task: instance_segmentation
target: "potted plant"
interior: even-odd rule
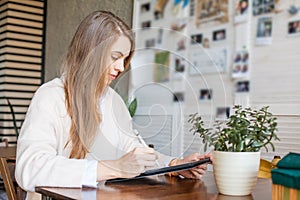
[[[204,144],[204,150],[206,151],[209,146],[214,146],[213,157],[213,168],[215,179],[219,192],[226,195],[232,195],[241,196],[250,194],[256,182],[259,168],[260,156],[260,149],[265,148],[268,152],[268,147],[271,147],[274,152],[275,148],[272,142],[274,140],[279,140],[276,134],[277,130],[277,119],[269,112],[267,106],[259,109],[243,108],[239,105],[235,105],[233,108],[234,112],[227,120],[220,121],[216,121],[211,128],[206,128],[202,119],[198,113],[190,115],[188,122],[192,124],[191,130],[194,134],[198,134]]]

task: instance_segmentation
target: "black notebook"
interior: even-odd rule
[[[141,178],[149,176],[163,174],[171,172],[181,171],[191,169],[199,165],[207,163],[209,163],[212,161],[208,158],[206,158],[198,161],[187,163],[184,164],[167,167],[160,168],[156,169],[148,170],[141,174],[135,177],[131,178],[120,178],[112,179],[105,181],[108,183],[114,182],[123,181],[134,179]]]

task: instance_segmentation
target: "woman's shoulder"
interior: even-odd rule
[[[109,101],[113,111],[114,110],[117,111],[115,112],[120,114],[117,115],[122,115],[119,113],[123,113],[127,115],[128,114],[128,110],[126,104],[124,100],[121,96],[121,95],[116,92],[115,90],[110,87],[109,88],[107,92],[106,96],[108,96]]]
[[[109,97],[112,101],[124,102],[122,98],[113,88],[109,87],[108,88],[106,92],[105,96]]]
[[[43,84],[38,88],[33,97],[33,101],[34,100],[53,102],[54,99],[60,98],[64,98],[64,87],[63,82],[60,78],[56,78],[52,80]]]

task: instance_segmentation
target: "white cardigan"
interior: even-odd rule
[[[69,136],[70,124],[70,118],[67,112],[65,104],[65,96],[62,79],[57,78],[39,87],[32,100],[29,108],[18,139],[17,150],[16,171],[15,173],[17,182],[23,189],[33,192],[36,186],[78,187],[82,187],[83,175],[87,164],[87,160],[114,160],[119,158],[126,153],[132,150],[134,147],[141,146],[133,132],[131,118],[127,109],[121,97],[112,89],[108,88],[105,97],[101,124],[93,146],[85,159],[69,159],[70,145],[66,149],[65,146]],[[161,166],[167,166],[172,157],[159,154],[159,162]]]

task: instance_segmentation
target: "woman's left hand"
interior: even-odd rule
[[[183,176],[184,177],[194,179],[201,179],[202,177],[206,172],[207,168],[207,164],[203,164],[189,170],[183,171],[178,172],[178,174]],[[195,153],[181,159],[176,159],[174,165],[178,165],[186,163],[191,162],[197,161],[206,158],[210,158],[211,162],[213,160],[212,155],[211,153],[205,154],[206,155],[201,155],[197,153]]]

